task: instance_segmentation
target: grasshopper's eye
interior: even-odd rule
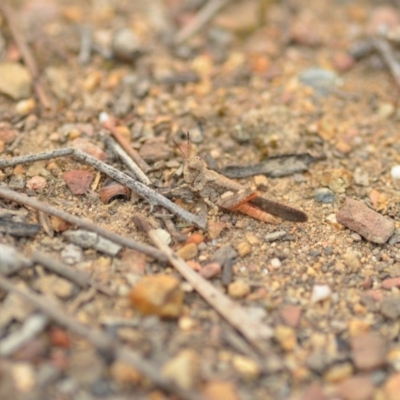
[[[203,167],[204,169],[204,163],[201,159],[200,157],[194,157],[189,160],[188,161],[187,165],[190,170],[201,170]]]

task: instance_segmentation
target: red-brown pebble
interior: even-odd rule
[[[280,311],[280,315],[283,321],[286,325],[291,327],[294,328],[298,327],[300,321],[301,315],[301,308],[297,306],[293,305],[287,305],[281,310]]]
[[[202,277],[206,279],[210,279],[220,274],[221,270],[221,265],[217,263],[210,263],[201,268],[201,269],[199,272],[199,273]]]
[[[301,400],[326,400],[326,396],[324,394],[322,386],[316,383],[312,384],[306,388],[301,398]]]
[[[203,235],[199,233],[194,233],[187,239],[186,243],[193,243],[197,245],[203,242],[204,240],[204,235]]]
[[[349,70],[354,66],[355,62],[354,58],[349,54],[345,52],[338,52],[333,55],[332,62],[336,70],[340,72],[345,72]]]
[[[89,190],[90,186],[94,179],[94,174],[89,171],[83,170],[72,170],[64,173],[64,179],[68,187],[74,195],[78,195],[85,194]]]
[[[391,289],[394,287],[400,287],[400,277],[397,277],[393,278],[388,278],[382,281],[381,287],[384,289],[390,290]]]
[[[339,384],[337,388],[339,394],[343,400],[367,400],[371,399],[374,392],[374,386],[371,379],[370,375],[361,375],[359,376],[354,376],[344,380]]]
[[[394,221],[381,215],[368,207],[362,202],[347,198],[344,207],[336,214],[337,221],[341,224],[358,233],[367,240],[375,243],[382,244],[386,242],[393,234],[395,229]]]
[[[380,367],[384,365],[387,351],[384,338],[378,333],[371,332],[358,336],[352,338],[351,343],[351,347],[353,360],[356,367],[361,370],[369,370]]]
[[[64,330],[60,328],[52,328],[49,332],[49,337],[53,345],[65,348],[69,348],[70,346],[70,340],[67,332]]]

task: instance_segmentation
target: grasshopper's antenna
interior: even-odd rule
[[[178,145],[178,143],[174,140],[173,142],[178,149],[181,153],[183,156],[184,160],[187,160],[189,158],[189,154],[185,154],[185,153],[182,148]],[[186,134],[187,138],[187,143],[188,153],[190,153],[190,137],[189,132],[188,130]]]

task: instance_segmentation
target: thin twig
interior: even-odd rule
[[[372,43],[376,50],[377,50],[388,67],[398,87],[400,87],[400,63],[396,58],[391,47],[388,42],[382,39],[378,38],[373,38]]]
[[[136,150],[132,148],[132,147],[129,143],[117,129],[116,129],[112,120],[105,121],[102,125],[108,130],[109,130],[115,139],[125,151],[138,165],[146,174],[151,168],[143,159]]]
[[[148,200],[150,204],[162,206],[183,219],[205,230],[207,223],[205,219],[188,212],[154,190],[140,182],[139,182],[113,167],[81,151],[70,148],[65,148],[58,150],[13,158],[11,159],[0,160],[0,168],[17,165],[30,162],[68,155],[72,155],[74,158],[92,166],[99,171],[104,173],[116,181],[128,187],[140,196]]]
[[[17,294],[44,313],[59,324],[65,327],[71,331],[87,339],[105,354],[118,359],[127,363],[149,379],[160,388],[176,395],[180,398],[187,400],[201,400],[203,397],[191,391],[182,389],[178,387],[170,381],[162,377],[158,368],[127,347],[121,345],[99,329],[87,326],[68,314],[51,300],[43,296],[39,295],[28,289],[22,289],[18,287],[10,280],[0,274],[0,289]]]
[[[0,168],[11,167],[17,165],[30,163],[38,161],[53,159],[54,158],[67,156],[73,154],[75,150],[72,148],[62,148],[60,149],[54,150],[41,153],[32,154],[15,157],[8,159],[4,159],[0,160]]]
[[[93,280],[86,275],[77,271],[71,270],[71,268],[59,261],[53,258],[47,256],[41,252],[35,250],[32,255],[32,261],[57,274],[75,283],[82,288],[86,288],[90,285],[100,292],[109,296],[113,296],[114,294],[111,290]]]
[[[86,25],[85,25],[81,27],[80,32],[80,49],[78,59],[79,63],[82,65],[88,64],[90,60],[91,55],[92,39],[92,30],[90,26]]]
[[[39,69],[32,53],[23,35],[18,26],[17,18],[13,9],[8,5],[1,1],[0,6],[0,10],[3,14],[7,21],[9,28],[18,47],[24,60],[24,61],[32,76],[35,90],[37,95],[40,102],[44,108],[49,109],[53,107],[46,92],[40,80]]]
[[[152,186],[152,182],[150,180],[147,176],[126,152],[122,147],[111,138],[106,139],[106,145],[116,154],[135,176],[139,181],[148,186]]]
[[[209,0],[207,4],[199,11],[192,21],[181,29],[176,35],[173,42],[177,45],[182,44],[198,32],[204,26],[224,7],[232,0]]]
[[[159,250],[163,252],[174,267],[206,301],[238,331],[244,336],[253,347],[262,354],[266,354],[266,346],[265,339],[271,337],[272,333],[271,328],[250,317],[246,309],[235,303],[217,289],[193,270],[180,258],[159,238],[157,233],[147,222],[141,215],[134,215],[133,219],[136,225],[146,233]]]
[[[166,257],[154,247],[139,243],[133,240],[117,234],[103,228],[80,217],[72,215],[66,212],[27,196],[1,186],[0,187],[0,197],[19,203],[55,216],[69,223],[96,233],[116,243],[138,251],[150,256],[161,261],[166,261]]]

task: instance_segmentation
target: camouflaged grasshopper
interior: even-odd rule
[[[215,171],[208,169],[206,164],[199,156],[194,156],[186,159],[183,170],[184,180],[191,190],[196,193],[211,205],[215,204],[220,207],[227,210],[240,212],[262,221],[273,224],[279,224],[280,220],[275,217],[294,222],[306,222],[308,219],[307,215],[302,211],[268,199],[261,194],[249,187],[240,184],[222,175]]]

